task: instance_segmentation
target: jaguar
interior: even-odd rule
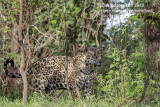
[[[100,67],[102,62],[101,53],[101,49],[99,48],[88,48],[87,52],[84,53],[71,58],[72,57],[68,57],[67,65],[66,62],[66,57],[64,56],[56,56],[48,57],[40,59],[34,63],[29,66],[27,70],[27,76],[29,83],[34,89],[47,93],[54,90],[67,89],[67,84],[70,90],[72,90],[75,95],[75,96],[80,97],[80,90],[82,90],[85,97],[88,99],[92,93],[92,90],[95,77],[95,67]],[[20,78],[22,77],[21,74],[9,72],[9,71],[7,66],[9,62],[11,65],[11,67],[14,67],[14,61],[10,59],[9,59],[4,62],[4,70],[7,76],[11,77],[12,78]],[[67,77],[69,79],[66,79],[66,75]]]

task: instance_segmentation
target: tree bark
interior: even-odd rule
[[[151,77],[155,78],[154,77],[151,72],[155,71],[157,70],[155,69],[158,69],[160,72],[160,68],[157,68],[155,67],[156,65],[157,52],[160,50],[160,29],[159,31],[160,25],[160,18],[158,16],[154,16],[152,12],[150,13],[146,13],[144,14],[145,18],[144,16],[145,26],[145,35],[144,33],[146,47],[146,51],[148,59],[148,63],[147,67],[148,65],[147,76],[148,76],[145,81],[144,83],[144,87],[143,92],[141,98],[139,102],[142,102],[144,99],[146,94],[147,88],[149,84],[149,78]],[[149,1],[145,4],[145,8],[151,10],[152,10],[156,13],[160,12],[159,11],[159,7],[158,0],[156,0],[156,4],[155,7],[153,3],[151,0]],[[153,72],[155,73],[157,72]]]
[[[22,31],[23,29],[23,0],[20,0],[20,6],[19,21],[18,31],[19,43],[21,51],[21,59],[20,68],[20,72],[22,76],[23,82],[23,98],[22,102],[24,105],[27,101],[27,97],[28,87],[28,82],[26,77],[25,64],[25,55],[23,41]]]

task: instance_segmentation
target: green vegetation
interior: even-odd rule
[[[33,95],[29,97],[28,102],[25,106],[23,104],[22,106],[21,100],[22,100],[21,98],[11,99],[8,97],[1,97],[0,100],[0,107],[11,107],[9,106],[16,107],[20,107],[24,106],[25,107],[45,107],[43,106],[52,107],[117,107],[121,106],[126,107],[158,107],[160,106],[160,103],[158,99],[153,100],[155,101],[147,102],[138,103],[134,100],[130,100],[130,98],[126,98],[123,104],[118,103],[121,102],[120,99],[116,98],[112,98],[108,96],[109,97],[103,98],[92,96],[90,102],[87,101],[83,99],[76,99],[72,100],[67,96],[69,95],[64,96],[64,95],[59,98],[55,101],[51,101],[47,98],[44,96],[39,97],[39,96],[32,94]]]
[[[159,43],[157,35],[160,37],[160,33],[156,29],[160,27],[159,22],[160,11],[146,14],[139,13],[131,15],[126,21],[117,25],[113,26],[109,29],[105,30],[104,17],[109,17],[109,14],[118,14],[113,12],[103,12],[104,8],[99,5],[104,5],[103,0],[24,0],[23,32],[25,52],[25,59],[27,66],[40,58],[55,55],[65,55],[66,48],[66,44],[69,43],[69,56],[74,56],[79,53],[81,53],[80,49],[89,46],[102,46],[105,48],[103,52],[103,62],[101,67],[96,69],[97,73],[97,78],[95,82],[93,93],[89,102],[83,99],[70,99],[66,90],[61,96],[57,98],[59,93],[55,91],[54,95],[49,97],[56,97],[56,101],[51,101],[45,96],[39,96],[35,94],[29,94],[28,102],[26,107],[69,107],[110,107],[126,107],[130,106],[137,107],[160,107],[160,56],[159,48],[156,48],[156,45],[150,46],[155,48],[150,49],[147,43],[152,44],[151,42]],[[2,73],[4,60],[9,58],[14,59],[17,67],[20,65],[20,53],[18,37],[18,30],[17,25],[19,21],[19,0],[4,0],[0,2],[0,73]],[[21,107],[22,96],[21,91],[23,90],[17,90],[13,92],[4,93],[5,85],[0,78],[0,107]],[[145,34],[150,30],[152,37],[145,37]],[[155,2],[150,8],[156,9],[156,0],[151,0]],[[147,4],[143,1],[135,1],[137,5],[143,2]],[[142,102],[138,102],[141,100],[144,91],[145,95]],[[146,24],[150,23],[151,29]],[[154,32],[157,33],[154,39]],[[156,58],[152,58],[152,56],[156,56]],[[128,0],[123,3],[128,3]],[[22,82],[18,83],[22,85]],[[150,52],[149,50],[154,50]],[[156,55],[151,53],[156,53]]]

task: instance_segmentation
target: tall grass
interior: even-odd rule
[[[139,103],[136,101],[132,100],[128,98],[125,98],[125,100],[123,104],[121,102],[119,98],[115,98],[107,97],[106,95],[105,99],[103,96],[103,98],[99,96],[100,97],[91,96],[90,102],[84,99],[80,99],[74,98],[75,99],[70,99],[66,93],[58,98],[57,97],[57,101],[53,101],[49,100],[46,96],[42,95],[33,94],[33,93],[29,95],[28,102],[26,105],[22,105],[21,100],[22,100],[20,96],[17,96],[17,98],[13,97],[13,95],[4,95],[0,97],[0,107],[160,107],[160,105],[159,98],[156,99],[152,101]]]

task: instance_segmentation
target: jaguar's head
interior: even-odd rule
[[[85,58],[86,56],[85,60],[86,66],[93,65],[95,66],[93,67],[100,67],[102,62],[102,48],[98,48],[92,47],[93,48],[88,48],[87,53],[86,51],[86,55]]]

